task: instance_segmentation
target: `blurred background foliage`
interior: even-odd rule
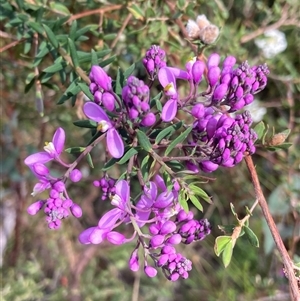
[[[204,204],[204,215],[213,224],[213,232],[205,241],[182,247],[184,252],[193,262],[193,270],[188,280],[171,283],[161,275],[151,280],[142,273],[132,273],[128,268],[127,261],[133,246],[127,245],[116,247],[105,243],[98,246],[81,246],[76,238],[82,230],[94,224],[109,205],[101,201],[98,189],[91,185],[92,181],[101,177],[102,150],[98,148],[93,151],[94,169],[85,161],[79,164],[85,179],[68,189],[74,199],[83,207],[84,215],[80,220],[69,218],[59,231],[49,231],[41,213],[32,218],[25,210],[34,201],[30,194],[35,180],[23,163],[24,157],[41,149],[45,141],[49,140],[59,125],[67,132],[67,147],[85,145],[89,138],[87,130],[74,127],[72,122],[85,118],[81,110],[85,98],[82,92],[66,97],[61,105],[56,104],[73,81],[80,79],[68,60],[68,37],[75,42],[80,66],[86,73],[90,69],[91,48],[98,53],[99,63],[114,58],[106,68],[111,76],[115,76],[119,67],[124,70],[136,61],[135,75],[143,79],[147,77],[140,60],[152,44],[159,44],[167,53],[168,64],[183,67],[188,58],[193,56],[189,42],[185,39],[184,29],[188,19],[196,19],[198,14],[205,14],[210,21],[222,29],[218,42],[204,51],[206,56],[216,51],[224,57],[229,54],[234,55],[239,63],[247,59],[251,65],[267,62],[270,70],[268,87],[259,94],[252,109],[257,122],[262,119],[276,132],[291,129],[288,141],[294,144],[289,149],[272,152],[259,148],[254,158],[262,185],[271,210],[286,246],[295,262],[299,261],[300,217],[300,136],[300,21],[299,17],[300,5],[298,0],[228,1],[217,0],[175,1],[121,1],[82,0],[58,1],[28,0],[0,1],[1,95],[1,244],[2,300],[34,301],[43,300],[139,300],[143,301],[162,300],[201,300],[206,301],[229,300],[289,300],[288,287],[277,251],[259,208],[254,211],[249,223],[260,240],[260,248],[253,248],[243,236],[238,240],[230,266],[226,270],[213,252],[214,238],[222,234],[217,226],[221,224],[231,224],[235,221],[228,204],[233,203],[239,216],[243,217],[246,213],[244,206],[252,207],[255,197],[249,176],[243,163],[232,169],[222,168],[212,176],[217,178],[202,187],[213,197],[213,205]],[[59,55],[52,49],[49,41],[36,33],[40,29],[29,23],[36,23],[42,29],[42,24],[48,24],[67,54],[62,58],[63,70],[58,72],[47,72]],[[267,37],[265,33],[277,29],[277,37]],[[112,175],[117,177],[122,171],[114,168]],[[37,53],[48,47],[48,52],[42,55]],[[52,164],[53,171],[59,172],[59,167]],[[262,49],[258,46],[261,39],[265,41]],[[73,156],[65,154],[65,159],[71,161]]]

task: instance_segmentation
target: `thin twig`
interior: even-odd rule
[[[300,301],[300,293],[297,282],[294,272],[293,264],[285,247],[277,228],[275,223],[269,210],[268,205],[265,198],[261,188],[256,170],[251,156],[245,156],[244,160],[245,160],[248,169],[250,174],[255,191],[256,197],[262,210],[264,216],[280,254],[287,273],[287,277],[289,280],[290,286],[290,290],[292,301]]]

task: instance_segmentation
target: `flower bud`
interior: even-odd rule
[[[164,265],[168,262],[169,256],[169,254],[162,254],[159,259],[157,263],[158,266],[160,267]]]
[[[165,238],[165,236],[163,235],[156,235],[152,237],[149,243],[150,247],[155,248],[159,246],[164,242]]]
[[[209,84],[212,87],[218,82],[221,71],[219,67],[215,66],[210,68],[209,67],[207,76]]]
[[[175,254],[176,252],[176,250],[173,246],[167,245],[163,247],[161,251],[161,254],[167,254],[171,255],[169,254]]]
[[[44,176],[49,174],[49,170],[44,164],[40,163],[35,163],[32,168],[33,168],[33,170],[37,175]]]
[[[205,70],[206,66],[204,62],[199,60],[198,60],[193,64],[192,69],[192,74],[193,80],[195,84],[199,84],[201,82],[203,74]]]
[[[70,208],[71,212],[74,217],[79,218],[82,216],[82,210],[80,206],[75,203],[73,203],[73,204]]]
[[[105,108],[109,111],[114,111],[115,107],[115,99],[113,95],[109,92],[104,92],[102,96],[102,102]]]
[[[169,220],[165,222],[162,226],[159,232],[161,235],[165,235],[173,232],[176,230],[176,224],[172,221]]]
[[[126,241],[126,239],[124,235],[120,233],[115,231],[112,231],[108,233],[107,232],[106,239],[113,244],[118,245],[124,244]]]
[[[27,209],[28,214],[33,215],[37,214],[43,207],[45,203],[45,201],[41,200],[38,201],[30,205]]]
[[[157,274],[157,270],[154,268],[150,266],[146,266],[144,269],[145,274],[149,277],[152,278],[156,276]]]
[[[70,180],[73,182],[78,182],[80,181],[82,177],[82,173],[77,169],[75,169],[71,171],[70,176]]]
[[[91,71],[89,76],[91,80],[101,87],[103,89],[106,91],[110,91],[112,89],[111,82],[112,80],[100,66],[94,66],[96,65],[92,66]]]
[[[226,94],[228,90],[228,85],[226,84],[221,84],[219,85],[218,85],[214,91],[212,99],[212,102],[215,104],[222,101]]]
[[[202,170],[207,173],[209,173],[215,171],[219,166],[219,165],[212,162],[208,160],[201,161],[199,165],[201,169]]]
[[[179,234],[176,234],[172,235],[168,240],[167,238],[167,243],[172,245],[176,245],[180,243],[182,239],[181,235]]]
[[[56,181],[58,182],[54,183],[53,188],[59,192],[63,192],[65,189],[65,184],[61,181]]]
[[[217,67],[219,65],[220,59],[220,55],[216,53],[212,53],[209,57],[207,63],[207,67],[209,68],[213,67]]]
[[[139,264],[138,249],[136,249],[132,252],[129,262],[129,266],[131,270],[135,272],[139,270]]]
[[[153,114],[155,113],[150,112],[142,119],[141,124],[144,126],[151,126],[155,123],[156,119],[155,115]]]

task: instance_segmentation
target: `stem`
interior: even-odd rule
[[[71,172],[84,157],[89,153],[90,153],[93,148],[106,137],[106,133],[99,137],[93,142],[88,146],[85,149],[75,161],[71,164],[69,168],[66,172],[64,176],[64,178],[68,178]]]
[[[294,266],[292,261],[285,247],[277,228],[275,223],[269,210],[268,205],[265,198],[261,188],[256,170],[251,156],[245,156],[244,160],[245,160],[248,169],[250,174],[255,191],[256,197],[261,208],[270,230],[277,248],[279,251],[281,258],[286,270],[287,277],[289,280],[290,286],[290,290],[292,301],[300,301],[300,293],[297,282],[294,272]]]

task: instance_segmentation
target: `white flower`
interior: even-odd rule
[[[263,107],[259,101],[255,99],[255,100],[245,108],[249,111],[250,111],[253,122],[260,122],[263,118],[267,111],[265,107]]]
[[[259,39],[255,39],[254,43],[255,42],[256,46],[262,50],[263,54],[266,58],[271,58],[284,51],[287,47],[287,43],[286,38],[284,33],[276,29],[272,30],[269,30],[264,33],[264,37]]]

